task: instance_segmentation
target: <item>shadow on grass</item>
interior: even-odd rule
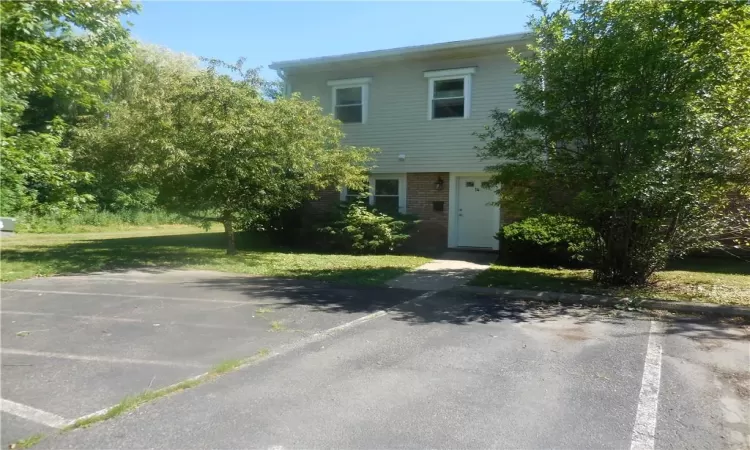
[[[123,269],[152,266],[177,267],[193,264],[209,263],[217,257],[223,245],[223,235],[219,233],[119,238],[111,239],[78,241],[63,245],[48,245],[44,244],[4,248],[2,256],[4,262],[36,263],[45,266],[54,266],[58,273],[78,273],[102,270]]]
[[[676,270],[696,272],[746,275],[750,275],[750,260],[745,259],[738,257],[727,256],[723,257],[713,256],[707,256],[703,257],[692,257],[681,260],[671,261],[666,270]]]
[[[558,269],[507,266],[503,265],[497,265],[477,276],[471,284],[479,286],[498,287],[511,287],[516,289],[535,290],[556,290],[563,289],[569,291],[578,291],[593,290],[599,287],[591,278],[591,272],[586,270]]]
[[[672,262],[665,271],[657,273],[652,283],[641,286],[610,286],[599,284],[592,279],[592,270],[578,269],[527,267],[517,267],[499,263],[475,278],[470,284],[481,286],[516,289],[609,295],[621,297],[642,298],[654,298],[666,300],[701,301],[748,306],[745,292],[747,288],[745,283],[721,277],[725,275],[750,275],[750,263],[743,260],[734,259],[701,257],[682,260]]]
[[[425,300],[416,299],[421,292],[411,290],[369,287],[362,285],[376,285],[406,272],[408,268],[390,267],[360,267],[325,269],[311,264],[307,267],[284,268],[282,278],[257,276],[204,278],[195,282],[196,286],[239,292],[250,298],[262,297],[278,300],[280,307],[308,306],[315,311],[335,313],[365,313],[391,308],[391,318],[412,324],[437,323],[456,325],[502,322],[542,322],[572,317],[580,323],[595,321],[622,323],[621,313],[609,309],[575,308],[521,301],[512,301],[466,293],[446,291]],[[241,264],[243,269],[227,271],[251,273],[270,264],[283,264],[298,257],[289,249],[258,248],[247,235],[238,237],[238,247],[245,251],[233,258],[224,255],[224,239],[222,233],[199,233],[194,234],[79,241],[64,245],[32,245],[4,248],[2,256],[4,263],[29,263],[41,266],[53,266],[56,273],[79,273],[103,270],[120,270],[148,268],[155,271],[192,266],[222,269],[221,265]],[[561,283],[580,288],[592,287],[592,281],[581,278],[580,271],[567,277],[545,273],[523,272],[523,268],[500,271],[499,286],[511,280],[519,288],[542,290],[560,287]],[[436,282],[442,277],[457,277],[456,270],[431,273]],[[288,252],[290,260],[278,260],[278,254]],[[483,272],[480,278],[497,270]]]
[[[324,253],[304,252],[309,264],[299,264],[299,249],[273,247],[252,235],[244,233],[238,234],[236,242],[239,253],[229,257],[225,253],[225,238],[223,233],[198,233],[193,234],[118,238],[76,241],[64,244],[47,243],[43,242],[3,247],[2,260],[5,265],[3,280],[26,278],[38,275],[75,274],[99,271],[110,271],[136,269],[163,270],[181,268],[198,268],[256,275],[273,275],[294,278],[309,278],[325,281],[357,285],[377,285],[407,272],[410,268],[406,263],[381,264],[375,256],[370,263],[351,270],[335,268],[338,256]]]

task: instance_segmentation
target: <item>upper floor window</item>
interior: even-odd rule
[[[471,108],[471,86],[472,76],[475,72],[476,68],[464,68],[424,72],[425,77],[428,78],[429,87],[428,95],[429,99],[428,114],[428,119],[455,118],[459,117],[464,118],[469,117]]]
[[[357,78],[359,79],[336,80],[328,82],[328,86],[332,86],[332,110],[334,117],[344,123],[365,123],[367,118],[368,100],[370,78]]]

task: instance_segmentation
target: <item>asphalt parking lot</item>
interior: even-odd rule
[[[749,448],[750,442],[750,344],[747,325],[673,317],[656,318],[636,313],[515,303],[457,292],[426,293],[393,289],[345,289],[310,283],[236,277],[206,272],[137,272],[30,280],[2,286],[2,398],[13,402],[12,414],[3,403],[3,445],[42,430],[50,435],[38,448],[665,448]],[[269,349],[273,356],[197,387],[153,402],[120,417],[86,428],[60,434],[40,423],[55,416],[67,421],[115,404],[127,395],[164,386],[202,372],[226,359],[249,356]]]
[[[43,278],[5,284],[2,288],[2,446],[38,432],[50,433],[56,430],[45,425],[71,422],[80,417],[114,405],[125,397],[150,389],[157,389],[205,372],[213,366],[228,360],[247,357],[274,349],[413,297],[415,292],[390,289],[385,296],[381,290],[329,288],[315,283],[242,277],[212,272],[190,271],[132,271],[96,275]]]

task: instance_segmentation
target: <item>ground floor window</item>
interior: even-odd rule
[[[378,209],[389,214],[399,212],[399,178],[393,179],[375,179],[373,188],[373,200],[372,204]]]
[[[375,174],[370,176],[369,183],[369,203],[379,210],[389,214],[402,213],[406,213],[406,178],[405,174]],[[362,193],[352,189],[345,189],[341,194],[341,201],[354,201]]]

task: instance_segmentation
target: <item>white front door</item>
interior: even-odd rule
[[[492,190],[482,187],[482,182],[488,181],[486,177],[461,176],[457,178],[457,221],[457,247],[494,248],[497,243],[494,236],[499,230],[495,229],[499,212],[497,206],[490,204],[496,200],[496,195]]]

